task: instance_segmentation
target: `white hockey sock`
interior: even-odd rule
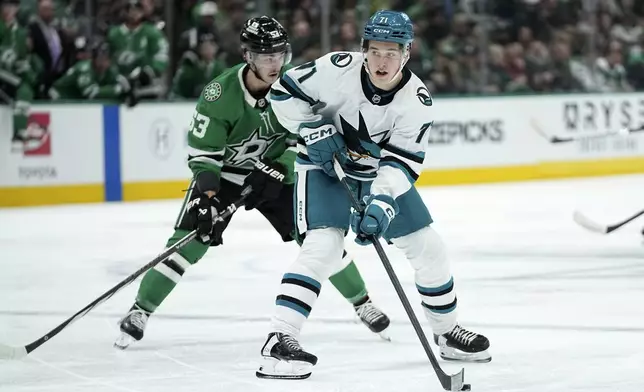
[[[333,267],[329,276],[332,276],[340,272],[346,268],[353,260],[353,258],[345,249],[342,253],[341,262],[339,263],[334,264],[334,267]]]
[[[344,239],[342,230],[331,228],[325,228],[308,231],[297,258],[282,279],[279,296],[277,296],[275,312],[271,322],[271,331],[284,333],[293,336],[298,336],[304,322],[309,315],[320,292],[322,282],[326,281],[332,272],[341,261],[343,251]]]
[[[415,280],[417,288],[421,296],[422,304],[426,315],[435,334],[440,335],[448,332],[456,325],[457,313],[457,303],[453,280],[446,255],[446,249],[440,237],[432,228],[428,226],[416,232],[400,238],[393,239],[394,244],[404,252],[415,271]]]

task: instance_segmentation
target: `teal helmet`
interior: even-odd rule
[[[405,47],[411,44],[414,38],[413,24],[407,14],[403,12],[384,10],[380,10],[373,14],[365,25],[362,38],[364,43],[371,40],[376,41],[397,43]]]

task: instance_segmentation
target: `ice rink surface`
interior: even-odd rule
[[[644,219],[606,236],[586,232],[570,219],[576,207],[596,220],[612,224],[644,208],[644,175],[587,179],[422,189],[422,193],[436,221],[434,226],[448,244],[458,296],[460,324],[490,337],[493,360],[487,364],[465,364],[465,378],[474,391],[515,392],[575,391],[592,392],[644,392],[644,249],[640,232]],[[74,392],[267,391],[346,392],[371,391],[442,391],[380,262],[372,248],[354,246],[351,236],[346,241],[362,272],[374,301],[393,318],[389,344],[354,322],[352,307],[327,283],[301,336],[302,345],[320,358],[310,379],[303,381],[260,380],[254,376],[281,276],[298,252],[296,244],[284,244],[257,212],[239,212],[224,236],[225,246],[212,250],[198,265],[187,271],[181,283],[151,319],[144,340],[123,353],[111,347],[117,335],[117,320],[131,307],[139,280],[20,361],[0,361],[0,392]],[[0,342],[20,346],[35,340],[153,258],[161,249],[171,231],[180,200],[158,202],[9,209],[0,209]],[[385,247],[418,315],[422,315],[411,269],[397,248]],[[455,373],[462,365],[440,361],[446,371]]]

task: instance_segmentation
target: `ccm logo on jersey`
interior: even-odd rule
[[[484,120],[480,121],[476,120],[464,122],[435,122],[430,133],[428,143],[431,144],[449,144],[460,141],[467,143],[479,143],[489,141],[496,143],[502,142],[504,138],[504,124],[503,120]]]
[[[268,165],[262,162],[258,161],[255,165],[256,168],[271,177],[276,179],[281,182],[283,182],[285,178],[285,177],[286,176],[277,170],[272,168]]]
[[[333,127],[324,128],[320,128],[305,130],[300,133],[306,144],[314,143],[317,141],[322,140],[326,138],[331,136],[337,132]]]

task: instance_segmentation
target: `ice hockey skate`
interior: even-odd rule
[[[114,347],[123,350],[127,348],[133,343],[142,339],[144,335],[144,333],[149,317],[149,313],[140,308],[136,305],[134,305],[123,319],[120,320],[119,325],[121,334],[114,343]]]
[[[367,299],[366,302],[359,305],[354,305],[357,318],[373,332],[379,335],[383,339],[387,341],[391,341],[387,331],[390,324],[390,320],[386,314],[385,314],[372,303],[371,299]]]
[[[298,341],[294,337],[280,333],[273,333],[269,334],[266,342],[262,348],[261,353],[263,360],[263,364],[256,373],[257,378],[280,379],[307,379],[311,374],[311,369],[317,362],[317,357],[303,350]]]
[[[457,325],[449,332],[442,335],[434,335],[434,341],[440,348],[441,357],[446,360],[451,360],[471,362],[491,362],[491,357],[487,350],[489,347],[489,340],[484,336],[467,330]]]

